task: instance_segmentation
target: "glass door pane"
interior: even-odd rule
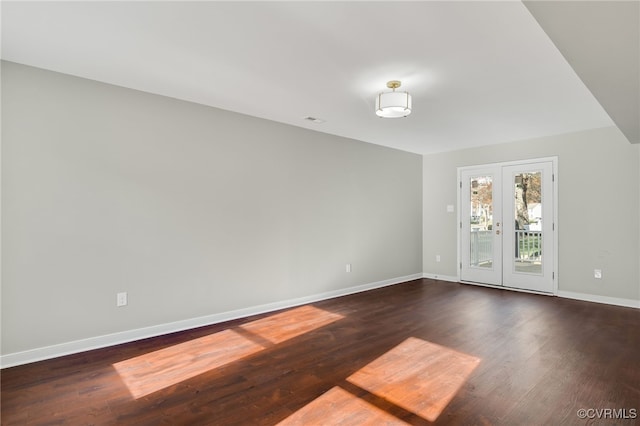
[[[535,172],[524,172],[515,174],[512,184],[513,191],[515,236],[513,264],[515,272],[542,275],[543,253],[543,231],[542,224],[543,220],[542,191],[541,184],[542,174],[539,170]]]
[[[493,180],[492,176],[475,176],[470,178],[469,184],[470,186],[470,214],[469,218],[470,242],[469,246],[470,252],[470,267],[491,268],[493,265],[493,237],[492,233],[493,223]]]

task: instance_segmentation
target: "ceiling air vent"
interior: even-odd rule
[[[304,117],[304,120],[312,122],[318,124],[324,123],[325,121],[325,120],[310,116],[306,116],[308,117]]]

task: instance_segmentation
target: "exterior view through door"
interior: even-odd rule
[[[460,205],[459,242],[460,278],[463,282],[483,284],[555,294],[557,287],[555,277],[557,239],[556,214],[556,176],[557,158],[542,159],[459,168]]]

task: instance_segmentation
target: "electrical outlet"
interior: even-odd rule
[[[125,292],[119,292],[121,293],[117,293],[117,307],[120,307],[125,306],[128,304],[127,297],[127,293]]]
[[[436,255],[435,260],[437,261],[435,262],[440,262],[441,260],[441,259],[440,255]]]
[[[351,264],[346,264],[345,269],[345,270],[347,273],[351,272],[352,268]]]
[[[597,279],[601,279],[602,277],[602,270],[600,269],[594,269],[594,278]]]

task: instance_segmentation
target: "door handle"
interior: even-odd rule
[[[500,235],[500,230],[496,230],[496,234],[499,235]]]

